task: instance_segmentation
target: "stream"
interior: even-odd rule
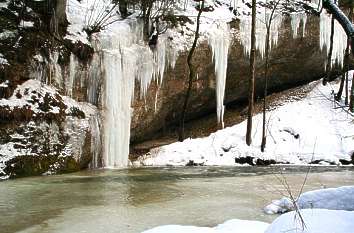
[[[67,233],[137,233],[160,225],[171,224],[206,226],[214,226],[227,220],[235,218],[270,222],[278,216],[267,215],[262,212],[262,208],[273,200],[281,198],[284,188],[278,179],[285,176],[295,196],[302,185],[308,169],[304,167],[278,167],[216,167],[146,168],[115,170],[94,170],[65,175],[34,177],[0,182],[0,233],[20,232],[33,233],[50,233],[54,232]],[[312,167],[305,186],[304,191],[327,187],[336,187],[346,185],[354,185],[354,167]]]

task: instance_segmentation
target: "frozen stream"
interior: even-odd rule
[[[283,189],[274,175],[281,169],[292,186],[294,191],[299,190],[305,175],[306,168],[283,168],[271,167],[265,168],[243,167],[202,167],[198,168],[151,168],[99,171],[89,171],[68,175],[45,177],[29,178],[0,182],[0,233],[21,232],[27,232],[40,233],[45,232],[76,233],[85,232],[100,233],[137,233],[159,225],[170,224],[213,226],[233,218],[264,221],[269,222],[276,217],[263,214],[262,208],[272,200],[280,198],[279,189]],[[323,187],[334,187],[354,184],[354,168],[314,167],[310,175],[305,190],[309,190]]]

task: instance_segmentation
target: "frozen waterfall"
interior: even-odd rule
[[[175,61],[176,59],[168,56],[169,54],[178,55],[175,53],[168,53],[169,44],[169,40],[162,36],[159,39],[159,43],[153,51],[143,42],[143,25],[137,20],[126,20],[117,22],[101,34],[99,40],[101,45],[103,56],[104,88],[104,96],[103,100],[104,112],[104,135],[103,140],[104,146],[103,151],[104,155],[103,158],[104,166],[109,168],[124,167],[128,165],[131,119],[133,110],[131,106],[134,99],[135,80],[140,81],[140,98],[144,98],[152,81],[155,80],[160,83],[162,82],[164,73],[166,68],[167,61]]]
[[[224,113],[224,99],[226,80],[227,75],[228,55],[231,40],[230,35],[230,30],[229,25],[225,22],[223,22],[218,25],[214,26],[210,31],[208,38],[209,45],[211,46],[213,54],[213,60],[215,65],[216,81],[216,91],[217,113],[217,119],[219,124],[224,128],[224,123],[223,119]]]

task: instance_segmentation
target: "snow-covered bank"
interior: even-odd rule
[[[300,195],[299,199],[297,201],[297,206],[301,209],[314,209],[312,208],[320,209],[341,210],[354,211],[354,186],[345,186],[338,188],[331,188],[306,192]],[[293,210],[294,208],[293,204],[289,199],[284,197],[283,199],[273,201],[273,202],[264,208],[264,211],[269,214],[282,213]]]
[[[338,104],[333,101],[333,93],[338,90],[339,83],[333,83],[323,87],[319,81],[308,85],[313,89],[304,99],[298,101],[288,100],[275,109],[268,111],[267,116],[268,128],[267,135],[267,144],[265,153],[261,153],[260,149],[262,128],[262,114],[254,115],[253,144],[249,147],[245,144],[246,121],[234,126],[212,133],[209,137],[192,139],[187,139],[183,142],[177,142],[170,145],[152,149],[149,153],[139,159],[138,163],[147,166],[161,166],[168,165],[183,166],[188,164],[209,165],[235,165],[235,161],[243,164],[245,159],[247,163],[257,164],[257,159],[272,161],[279,163],[300,164],[316,163],[325,164],[339,164],[346,161],[351,161],[354,150],[354,137],[353,116],[346,111]],[[348,77],[352,77],[352,71]]]
[[[252,221],[234,219],[226,222],[215,227],[211,228],[206,227],[184,226],[172,225],[156,227],[157,228],[142,232],[145,233],[201,233],[264,233],[267,228],[270,224],[264,222]]]
[[[264,233],[280,233],[280,232],[297,233],[352,233],[354,228],[354,212],[350,211],[336,210],[312,209],[301,210],[301,216],[303,217],[305,225],[298,221],[299,215],[298,217],[294,211],[283,215],[276,219],[268,228]]]
[[[153,229],[143,232],[144,233],[281,233],[281,232],[298,233],[352,233],[354,228],[354,212],[351,211],[335,210],[313,209],[301,210],[301,214],[304,220],[304,225],[296,219],[299,218],[294,211],[283,215],[278,218],[270,225],[266,223],[254,221],[246,221],[234,219],[226,222],[213,228],[202,227],[184,226],[173,225],[157,227]]]
[[[265,233],[279,233],[283,232],[298,233],[352,233],[354,229],[354,202],[354,186],[345,186],[343,187],[319,190],[307,192],[301,195],[298,201],[299,208],[305,208],[300,211],[300,215],[296,210],[282,215],[276,219],[270,224],[256,221],[232,220],[226,222],[213,228],[203,227],[181,226],[174,225],[162,226],[143,232],[144,233],[171,233],[175,232],[182,233]],[[274,207],[274,203],[265,208],[270,210]],[[291,210],[290,204],[288,204],[289,210]]]

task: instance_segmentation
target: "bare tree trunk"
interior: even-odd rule
[[[327,9],[333,16],[341,25],[345,31],[347,35],[347,36],[351,38],[351,47],[354,48],[354,27],[352,23],[351,24],[351,19],[348,18],[340,9],[332,0],[323,0],[323,8]],[[352,50],[352,53],[354,53],[354,50]]]
[[[145,41],[148,41],[150,36],[150,22],[151,12],[153,4],[153,0],[142,0],[141,3],[141,7],[143,15],[144,24],[143,28],[144,36]]]
[[[127,1],[125,0],[119,0],[119,10],[122,17],[125,18],[128,16]]]
[[[248,113],[247,126],[246,139],[246,143],[249,147],[250,146],[252,142],[252,122],[253,114],[254,102],[255,80],[255,46],[256,38],[255,34],[256,26],[256,0],[252,0],[252,18],[251,39],[251,43],[250,64],[250,71],[249,86],[248,95],[249,93],[248,100],[249,104],[248,105]]]
[[[347,106],[348,102],[348,76],[347,72],[349,68],[349,57],[350,53],[349,49],[350,45],[350,39],[348,36],[347,42],[347,46],[345,52],[344,63],[342,71],[342,74],[340,86],[338,92],[335,97],[336,100],[339,101],[341,100],[342,95],[344,87],[345,85],[345,103]]]
[[[345,105],[348,105],[349,103],[349,76],[347,72],[349,71],[349,66],[350,48],[351,40],[352,40],[349,36],[347,40],[347,45],[345,53],[346,69],[346,74],[345,91]],[[348,17],[350,20],[351,21],[352,21],[353,13],[353,5],[351,5]]]
[[[267,26],[266,45],[265,56],[266,60],[265,63],[265,70],[264,83],[265,81],[264,88],[263,109],[263,113],[262,130],[262,137],[261,148],[261,152],[264,152],[266,144],[266,112],[267,100],[268,90],[267,92],[268,86],[268,78],[269,60],[269,43],[270,26]]]
[[[326,71],[327,73],[325,77],[324,77],[322,82],[325,86],[330,79],[331,71],[332,55],[333,51],[333,47],[334,29],[334,18],[332,15],[331,22],[331,27],[330,42],[330,46],[329,53],[327,57]]]
[[[55,8],[57,20],[59,25],[64,25],[65,27],[68,23],[66,13],[67,0],[56,0],[56,10]]]
[[[197,18],[197,22],[194,41],[190,51],[189,52],[187,59],[187,63],[189,68],[189,72],[188,87],[185,97],[181,115],[180,118],[179,128],[178,135],[178,139],[179,141],[183,141],[185,137],[184,127],[185,121],[185,117],[187,110],[192,87],[193,81],[195,77],[195,68],[194,68],[192,59],[196,48],[199,37],[200,23],[200,18],[203,11],[204,5],[204,0],[202,0],[201,3],[198,14]]]
[[[352,112],[354,112],[354,72],[353,75],[352,80],[352,84],[350,98],[349,110]]]
[[[344,87],[345,79],[345,74],[346,73],[342,72],[340,86],[338,91],[335,97],[336,102],[337,101],[340,101],[341,99]]]
[[[349,67],[348,61],[346,65],[345,80],[345,93],[344,104],[347,106],[349,103],[349,79],[348,75]],[[348,49],[348,57],[349,55],[349,47]]]
[[[265,18],[267,31],[266,37],[265,62],[265,66],[264,83],[265,81],[264,88],[263,109],[262,133],[261,150],[261,152],[264,152],[266,145],[266,109],[267,105],[268,85],[268,80],[269,62],[270,42],[270,32],[272,22],[274,15],[275,12],[280,1],[281,0],[278,0],[273,7],[271,14],[268,21]]]

